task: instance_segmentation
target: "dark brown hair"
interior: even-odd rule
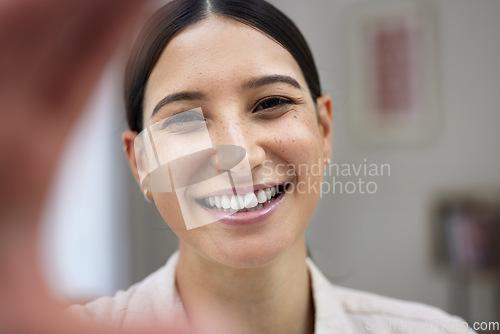
[[[128,124],[131,130],[139,132],[143,129],[143,101],[147,82],[162,52],[173,36],[182,29],[207,18],[211,15],[217,15],[233,19],[261,31],[289,51],[299,65],[307,82],[309,90],[314,101],[321,95],[319,77],[312,54],[304,38],[294,23],[285,15],[275,7],[263,0],[174,0],[164,6],[153,15],[141,32],[135,45],[126,70],[124,93]]]

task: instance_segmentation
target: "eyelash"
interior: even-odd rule
[[[253,112],[258,112],[263,110],[277,108],[281,108],[285,106],[283,105],[287,105],[296,104],[292,100],[287,98],[275,96],[276,97],[272,97],[266,98],[258,103]],[[267,102],[278,102],[272,106],[264,108],[259,109],[260,106]]]

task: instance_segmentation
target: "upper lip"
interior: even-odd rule
[[[261,184],[245,187],[239,187],[229,188],[223,189],[208,193],[205,194],[200,196],[196,196],[195,198],[199,200],[202,199],[209,197],[215,196],[228,195],[236,195],[234,194],[243,195],[252,192],[258,191],[258,190],[276,186],[285,184],[284,182],[282,183],[275,183]]]

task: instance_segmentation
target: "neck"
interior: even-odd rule
[[[311,334],[314,329],[314,310],[311,291],[309,274],[306,262],[306,250],[304,237],[301,237],[286,253],[281,255],[271,263],[262,267],[246,269],[229,267],[202,257],[181,243],[179,260],[176,271],[177,286],[189,319],[202,324],[204,329],[211,328],[219,333],[271,333],[275,334],[284,333]]]

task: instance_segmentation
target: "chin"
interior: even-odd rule
[[[245,269],[264,267],[272,263],[289,251],[289,250],[296,242],[295,238],[288,238],[281,236],[277,238],[263,237],[259,238],[227,242],[223,244],[219,243],[212,257],[216,262],[229,267]]]

